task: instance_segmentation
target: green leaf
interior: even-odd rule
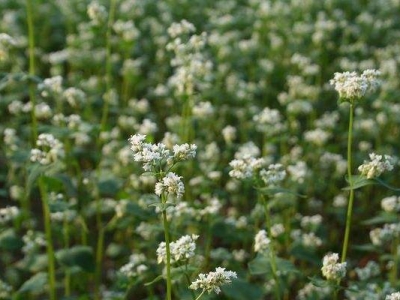
[[[116,178],[108,178],[106,179],[101,179],[98,184],[99,191],[102,197],[114,197],[119,190],[122,185],[122,181]]]
[[[13,229],[9,229],[0,233],[0,249],[11,251],[20,249],[23,245],[24,244],[21,238],[17,235]]]
[[[43,181],[48,189],[55,192],[61,192],[63,188],[63,184],[62,183],[59,179],[54,176],[51,177],[47,176],[42,176],[43,180]]]
[[[152,203],[148,205],[149,207],[153,206],[157,208],[159,208],[160,212],[161,212],[165,211],[168,207],[172,206],[176,206],[176,204],[170,202],[162,203],[158,202],[156,203]]]
[[[144,283],[145,286],[149,286],[163,279],[164,278],[163,275],[160,275],[158,276],[153,280],[150,282]]]
[[[258,286],[247,282],[247,281],[240,279],[234,279],[231,284],[228,284],[221,287],[222,290],[225,295],[229,297],[229,299],[240,300],[246,300],[250,299],[255,300],[262,299],[263,293],[262,289]]]
[[[379,224],[392,223],[397,222],[397,218],[396,214],[382,213],[379,215],[362,222],[363,225],[374,225]]]
[[[64,188],[66,192],[69,197],[73,197],[77,196],[77,189],[73,182],[72,181],[71,177],[66,175],[67,174],[58,174],[54,176],[56,178],[63,183]]]
[[[289,252],[292,255],[297,259],[307,261],[314,264],[315,265],[319,265],[320,263],[320,257],[317,255],[315,253],[311,248],[305,247],[301,244],[297,243],[294,243]]]
[[[362,187],[374,184],[376,184],[376,182],[372,179],[367,179],[366,177],[359,175],[352,175],[351,178],[352,185],[350,185],[344,188],[341,189],[344,190],[349,190],[354,189],[352,190],[358,189]],[[346,179],[346,181],[350,183],[350,182],[347,176]]]
[[[305,197],[305,196],[292,191],[291,190],[279,187],[263,187],[265,188],[261,188],[257,189],[260,193],[272,196],[273,195],[280,193],[289,194],[295,195],[301,197]]]
[[[366,186],[376,184],[380,185],[388,189],[396,192],[400,192],[400,188],[397,188],[393,187],[386,183],[382,180],[378,178],[367,179],[367,178],[361,175],[353,175],[351,176],[352,182],[352,186],[348,186],[342,189],[343,190],[349,190],[353,189],[353,190]],[[348,178],[346,176],[346,181],[349,182]]]
[[[45,286],[47,283],[47,277],[48,277],[46,272],[42,272],[38,273],[33,276],[22,285],[18,292],[20,293],[24,293],[28,292],[32,293],[42,292],[46,290]]]
[[[177,279],[186,274],[189,274],[194,272],[198,269],[193,266],[189,265],[182,265],[184,266],[175,267],[171,268],[171,276],[173,279]]]
[[[376,250],[377,250],[375,246],[371,244],[366,244],[362,245],[355,245],[351,247],[355,250],[366,252],[376,252]]]
[[[380,185],[385,187],[389,189],[390,190],[397,192],[400,192],[400,188],[397,188],[393,187],[386,183],[382,180],[378,178],[373,179]]]
[[[69,249],[64,249],[57,251],[55,255],[59,263],[64,266],[69,268],[78,267],[87,272],[94,272],[95,268],[95,262],[92,248],[85,246],[76,246]]]
[[[333,285],[328,281],[317,277],[309,277],[310,281],[314,286],[323,288],[325,287],[329,287]]]
[[[58,172],[63,168],[63,166],[62,162],[57,162],[47,165],[41,165],[37,163],[29,167],[28,168],[28,176],[26,184],[27,191],[28,195],[29,195],[38,177],[44,174],[47,175],[53,175]]]
[[[269,274],[272,279],[272,273],[271,262],[270,257],[269,257],[265,255],[258,255],[257,257],[248,264],[250,272],[252,275],[256,275]],[[277,257],[275,259],[276,266],[279,271],[283,274],[288,273],[297,273],[299,272],[295,266],[288,260]]]

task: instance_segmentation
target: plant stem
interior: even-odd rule
[[[203,290],[200,295],[195,299],[198,300],[202,297],[205,292],[205,290]]]
[[[100,285],[101,285],[102,265],[103,252],[104,244],[104,238],[105,228],[102,227],[101,213],[97,213],[97,218],[98,234],[96,250],[96,263],[95,284],[95,299],[100,300],[101,300]],[[98,201],[98,206],[100,203],[100,201]]]
[[[38,128],[36,115],[35,108],[36,104],[35,95],[35,91],[34,86],[32,82],[32,78],[35,74],[35,55],[34,51],[35,43],[34,31],[33,18],[33,13],[32,4],[31,0],[26,0],[27,19],[28,33],[29,55],[29,95],[30,101],[32,105],[31,113],[32,125],[32,145],[34,146],[36,142],[38,134]]]
[[[392,286],[395,287],[398,282],[398,268],[399,260],[398,249],[399,243],[399,239],[398,235],[395,239],[393,246],[393,252],[394,260],[393,258],[394,263],[392,271]]]
[[[279,279],[277,275],[277,270],[275,253],[273,243],[271,229],[270,211],[268,206],[264,195],[261,195],[262,203],[264,208],[266,221],[266,224],[268,235],[271,240],[269,248],[269,252],[271,265],[272,274],[275,282],[275,299],[281,299],[280,286]]]
[[[112,26],[114,22],[114,18],[116,9],[116,0],[110,0],[110,7],[106,35],[106,89],[102,114],[101,121],[100,129],[100,133],[105,131],[107,123],[109,110],[109,105],[111,94],[112,67],[111,54],[111,36]],[[98,142],[100,147],[101,143],[99,138]]]
[[[39,187],[41,196],[43,212],[44,223],[47,246],[48,270],[49,297],[52,300],[56,300],[55,282],[55,267],[54,252],[52,238],[50,218],[50,209],[49,209],[47,196],[46,187],[43,177],[39,177]]]
[[[353,122],[354,108],[353,103],[350,103],[350,108],[349,125],[348,132],[347,155],[347,167],[348,179],[350,190],[346,220],[346,225],[341,260],[342,263],[346,261],[348,247],[350,231],[353,206],[354,198],[354,193],[352,175],[352,140]]]
[[[166,246],[166,256],[167,260],[166,264],[167,276],[167,293],[166,298],[167,300],[171,300],[172,298],[172,294],[171,273],[171,268],[170,259],[171,261],[170,245],[169,226],[166,213],[166,209],[162,212],[163,220],[164,231]]]
[[[63,227],[64,241],[64,248],[67,249],[69,248],[69,226],[68,221],[66,216],[64,215]],[[65,296],[68,297],[70,296],[71,292],[71,277],[70,270],[66,270],[65,273],[64,285],[65,289]]]

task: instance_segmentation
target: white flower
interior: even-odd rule
[[[358,277],[361,281],[365,281],[371,278],[380,274],[380,268],[378,264],[374,261],[369,261],[365,267],[363,268],[355,268],[355,272],[356,272]]]
[[[199,274],[198,279],[190,284],[189,288],[194,290],[201,289],[210,293],[214,291],[217,294],[221,292],[220,286],[231,282],[232,278],[237,278],[236,272],[229,271],[225,271],[225,268],[217,267],[215,272],[210,272],[207,274],[202,274],[204,273]]]
[[[381,200],[381,206],[384,211],[389,212],[393,212],[400,211],[400,197],[392,196],[391,197],[387,197]]]
[[[340,256],[336,253],[332,253],[324,256],[323,261],[323,265],[321,269],[323,276],[327,278],[329,280],[336,280],[340,279],[344,277],[346,273],[346,267],[347,263],[346,262],[342,263],[338,263],[339,257]]]
[[[155,186],[155,194],[159,196],[161,196],[161,194],[166,193],[171,195],[175,195],[178,199],[181,198],[184,192],[184,185],[181,179],[182,177],[177,175],[173,172],[169,172],[161,181],[157,182]]]
[[[256,234],[255,238],[254,249],[255,252],[264,252],[269,249],[269,244],[270,246],[271,241],[267,236],[267,234],[265,230],[261,230]]]
[[[192,33],[193,32],[196,30],[195,26],[191,23],[184,19],[181,22],[177,23],[172,23],[170,27],[167,30],[168,33],[170,37],[175,38],[179,36],[179,35]]]
[[[229,144],[233,142],[233,141],[236,137],[236,135],[237,131],[235,127],[228,125],[222,129],[222,135],[225,141],[225,142]]]
[[[125,276],[129,278],[132,278],[137,276],[141,274],[147,270],[148,268],[147,266],[142,263],[146,262],[146,257],[142,254],[135,254],[135,253],[130,256],[129,261],[128,263],[122,266],[119,270],[120,273]]]
[[[376,245],[377,246],[381,246],[390,241],[397,236],[399,236],[400,232],[400,223],[394,223],[392,224],[386,224],[381,228],[376,228],[370,231],[370,237],[372,244]]]
[[[19,208],[15,206],[7,206],[9,207],[1,208],[0,211],[0,225],[12,220],[18,216],[19,214]]]
[[[231,161],[229,165],[233,168],[229,173],[230,176],[234,178],[241,179],[250,178],[252,177],[254,172],[262,167],[264,163],[264,159],[260,158],[249,157],[245,157],[242,159],[235,159]]]
[[[33,162],[38,162],[43,165],[46,165],[56,161],[64,157],[65,154],[63,144],[51,134],[42,133],[38,137],[36,144],[37,148],[31,149],[31,153],[30,160]]]
[[[330,137],[331,135],[330,133],[322,129],[318,128],[316,129],[305,132],[304,136],[305,140],[318,146],[321,146],[325,144]]]
[[[11,286],[5,282],[0,279],[0,299],[10,299],[12,296],[12,286]]]
[[[394,166],[394,158],[388,155],[378,155],[374,153],[370,153],[369,156],[371,160],[372,161],[364,161],[364,163],[360,166],[358,168],[362,175],[369,179],[374,178],[379,176],[385,171],[389,171],[393,170]]]
[[[172,150],[174,154],[171,154],[171,150],[167,148],[166,144],[160,143],[156,144],[146,143],[144,142],[147,135],[138,134],[130,136],[129,141],[131,145],[131,149],[134,153],[134,160],[143,163],[143,169],[146,171],[151,171],[153,167],[160,166],[161,163],[165,163],[172,164],[175,162],[186,160],[195,157],[197,148],[196,144],[190,144],[174,145]]]
[[[376,70],[365,70],[360,76],[355,72],[346,72],[340,73],[336,72],[333,79],[330,82],[338,92],[340,97],[347,100],[352,101],[362,98],[368,91],[373,91],[379,86],[380,82],[377,78],[380,76],[380,72]]]
[[[42,91],[41,94],[43,97],[47,97],[50,95],[61,95],[62,91],[63,91],[62,86],[62,82],[63,78],[60,76],[55,76],[53,77],[44,79],[44,81],[38,85],[38,89]]]
[[[254,122],[255,121],[256,125],[256,129],[261,132],[266,133],[270,135],[274,135],[279,133],[283,131],[285,128],[284,122],[283,124],[281,115],[279,111],[275,109],[271,109],[267,107],[265,109],[258,114],[253,117]]]
[[[170,244],[171,264],[179,261],[185,261],[194,256],[196,247],[195,241],[198,239],[199,235],[192,234],[191,236],[187,235],[183,236],[175,242],[171,242]],[[162,263],[162,262],[166,263],[167,258],[166,257],[166,242],[161,242],[158,247],[156,253],[157,251],[157,259],[158,263]]]
[[[197,146],[194,144],[190,144],[190,145],[186,143],[187,144],[178,145],[174,145],[173,148],[173,156],[174,160],[179,161],[188,160],[186,159],[194,158],[196,155]]]
[[[283,164],[272,164],[268,166],[268,170],[262,169],[259,174],[260,174],[262,180],[268,185],[275,185],[279,183],[284,180],[286,176],[286,172],[283,168]]]
[[[386,296],[385,300],[400,300],[400,292],[396,292],[394,293],[393,293],[389,295]]]
[[[105,20],[107,16],[107,12],[105,7],[101,5],[96,1],[92,1],[88,6],[87,9],[87,13],[89,17],[94,25],[98,25],[105,21]]]

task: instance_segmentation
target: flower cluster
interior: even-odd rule
[[[51,95],[58,96],[62,94],[63,90],[62,86],[62,82],[63,78],[60,76],[55,76],[53,77],[44,79],[44,81],[38,85],[38,89],[41,90],[41,94],[43,97],[47,97]]]
[[[199,236],[194,234],[188,235],[183,236],[175,242],[171,242],[170,244],[171,260],[171,264],[179,261],[186,261],[195,255],[196,244],[195,243]],[[162,262],[166,263],[166,242],[161,242],[158,247],[157,252],[157,257],[158,264]]]
[[[0,299],[10,299],[12,296],[12,286],[11,286],[5,282],[0,279]]]
[[[398,196],[389,196],[391,197],[386,197],[381,200],[381,205],[382,209],[386,212],[399,212],[400,210],[400,197]]]
[[[338,263],[339,259],[339,255],[336,253],[332,253],[324,256],[323,261],[323,265],[321,269],[323,276],[332,281],[340,279],[344,277],[346,273],[346,267],[347,263],[346,262],[342,263]]]
[[[259,252],[261,253],[267,251],[269,248],[271,241],[267,236],[267,232],[265,230],[261,230],[255,235],[254,244],[254,250],[255,252]]]
[[[393,293],[389,295],[386,296],[385,300],[400,300],[400,292],[396,292],[394,293]]]
[[[391,224],[384,224],[383,227],[379,227],[374,229],[370,231],[370,237],[372,244],[378,246],[382,246],[391,241],[395,238],[400,236],[400,223],[395,223]]]
[[[15,40],[12,37],[5,33],[0,33],[0,62],[3,61],[4,61],[8,58],[9,54],[9,49],[16,44]]]
[[[284,169],[282,164],[272,164],[268,166],[267,171],[266,169],[262,169],[259,174],[260,174],[261,179],[264,181],[266,185],[274,185],[278,184],[285,179],[286,175],[286,171]]]
[[[258,114],[253,117],[253,119],[256,124],[256,129],[261,132],[264,133],[269,134],[267,135],[272,136],[279,133],[283,131],[285,127],[284,123],[282,121],[282,117],[279,111],[275,109],[271,109],[267,107],[266,107]]]
[[[176,68],[174,73],[169,79],[169,83],[175,90],[178,95],[193,95],[196,89],[201,89],[207,86],[211,78],[211,71],[213,66],[212,61],[208,59],[202,52],[207,42],[207,34],[203,32],[201,35],[191,35],[190,38],[185,36],[195,31],[195,26],[184,19],[179,23],[174,23],[168,28],[168,32],[172,40],[167,45],[167,50],[174,52],[175,56],[171,61],[171,66]]]
[[[64,157],[65,153],[64,152],[64,147],[62,143],[51,134],[42,133],[38,137],[36,144],[37,148],[31,149],[31,153],[30,160],[33,162],[38,162],[43,165],[47,165],[53,162],[55,162]]]
[[[94,25],[98,25],[102,23],[106,20],[107,16],[107,12],[105,7],[101,5],[96,1],[92,1],[88,6],[87,9],[87,13],[89,17]]]
[[[18,216],[20,212],[18,207],[14,206],[8,206],[10,207],[1,208],[0,211],[0,225],[4,224],[12,220]]]
[[[129,278],[133,278],[141,274],[147,270],[149,268],[143,263],[146,262],[146,257],[142,254],[132,254],[129,259],[129,262],[121,267],[119,270],[120,274]]]
[[[155,194],[159,196],[160,196],[164,193],[171,195],[175,195],[179,200],[183,195],[184,191],[184,185],[181,179],[182,177],[177,175],[173,172],[169,172],[166,176],[161,179],[161,181],[157,182],[155,186]]]
[[[171,165],[177,162],[187,160],[195,157],[197,148],[196,144],[190,144],[174,145],[172,151],[168,149],[166,145],[162,143],[154,144],[145,142],[146,135],[139,134],[135,134],[128,139],[131,144],[131,149],[134,154],[134,160],[143,163],[143,169],[146,171],[150,171],[166,162]]]
[[[371,278],[379,275],[380,273],[380,269],[379,265],[375,262],[374,261],[370,261],[362,268],[355,268],[355,271],[359,279],[363,281],[369,280]]]
[[[235,159],[231,161],[229,165],[233,168],[232,169],[229,173],[230,176],[234,178],[239,179],[251,178],[254,174],[254,172],[260,169],[261,169],[264,164],[264,159],[262,158],[256,158],[248,156],[241,159]]]
[[[378,155],[374,153],[369,153],[370,161],[364,161],[364,163],[360,166],[358,168],[362,175],[369,179],[374,178],[379,176],[384,172],[393,170],[394,166],[394,158],[388,155]]]
[[[193,283],[188,287],[195,290],[200,289],[209,293],[214,292],[218,294],[221,291],[220,286],[227,284],[232,282],[232,278],[237,278],[236,272],[230,271],[225,271],[225,268],[217,267],[215,272],[210,272],[206,274],[201,273],[196,281],[192,282]]]
[[[334,74],[334,78],[330,82],[334,87],[339,94],[340,98],[352,102],[361,98],[369,91],[374,91],[378,87],[380,83],[378,79],[380,75],[380,71],[374,70],[365,70],[361,75],[361,76],[356,73],[358,72],[345,72],[341,73],[337,72]]]

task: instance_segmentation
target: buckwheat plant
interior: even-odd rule
[[[153,173],[156,177],[157,181],[155,185],[155,194],[160,198],[160,202],[156,205],[162,214],[165,242],[161,243],[157,251],[159,262],[163,261],[166,265],[166,273],[167,291],[166,300],[172,300],[171,263],[183,258],[189,259],[192,255],[195,247],[194,241],[198,236],[186,236],[175,242],[170,243],[169,223],[166,208],[175,204],[169,200],[172,198],[181,199],[184,192],[184,184],[181,177],[171,171],[177,163],[191,159],[195,157],[197,148],[195,144],[190,144],[174,145],[171,150],[163,143],[154,144],[145,142],[146,135],[136,134],[129,139],[134,156],[134,161],[142,163],[142,166],[145,171]]]
[[[324,256],[323,261],[323,265],[321,269],[323,275],[327,280],[335,282],[343,278],[346,274],[346,267],[347,263],[346,262],[342,263],[339,263],[339,255],[336,253],[332,253]]]
[[[237,278],[236,272],[230,271],[226,271],[225,268],[217,267],[214,272],[210,272],[206,274],[200,273],[198,279],[193,282],[188,288],[195,290],[202,289],[200,295],[195,299],[198,300],[202,297],[205,292],[209,293],[214,292],[218,295],[221,291],[221,286],[226,284],[231,283],[233,278]]]
[[[237,179],[251,179],[254,183],[264,210],[267,230],[260,230],[255,237],[254,251],[259,253],[269,255],[270,262],[274,283],[275,299],[281,299],[281,291],[276,260],[276,254],[274,249],[270,209],[270,207],[267,203],[266,196],[269,192],[269,189],[273,189],[279,186],[286,176],[286,172],[282,164],[270,164],[267,168],[263,168],[265,164],[265,158],[256,158],[246,154],[241,158],[232,160],[230,163],[232,169],[229,173],[230,176]]]
[[[364,96],[369,92],[375,91],[380,84],[379,75],[380,77],[380,72],[376,70],[365,70],[360,76],[355,72],[335,73],[334,77],[330,82],[339,94],[340,102],[347,102],[349,105],[349,122],[347,148],[347,179],[349,183],[349,191],[350,189],[346,219],[346,224],[341,260],[343,263],[346,259],[349,241],[354,197],[354,181],[352,173],[352,153],[353,131],[353,118],[355,106],[359,104]],[[362,168],[362,173],[365,172],[365,168]],[[369,167],[368,172],[372,169]]]
[[[369,153],[370,161],[364,161],[364,163],[358,167],[358,169],[361,173],[361,175],[366,177],[367,179],[371,179],[377,177],[378,177],[384,172],[393,170],[394,166],[394,158],[388,155],[378,155],[374,153],[371,153],[370,155]]]
[[[51,134],[43,133],[38,136],[36,143],[36,148],[32,149],[30,159],[35,164],[34,167],[39,168],[47,167],[41,172],[43,173],[45,169],[49,170],[56,165],[53,165],[63,159],[65,155],[64,147],[62,143]],[[50,212],[48,194],[45,179],[43,175],[40,175],[38,180],[40,193],[42,202],[44,224],[47,242],[48,274],[48,278],[49,296],[52,300],[56,299],[56,289],[55,266],[54,250],[52,237],[51,216]]]
[[[386,296],[385,300],[400,300],[400,292],[396,292],[394,293],[393,293],[389,295]]]

